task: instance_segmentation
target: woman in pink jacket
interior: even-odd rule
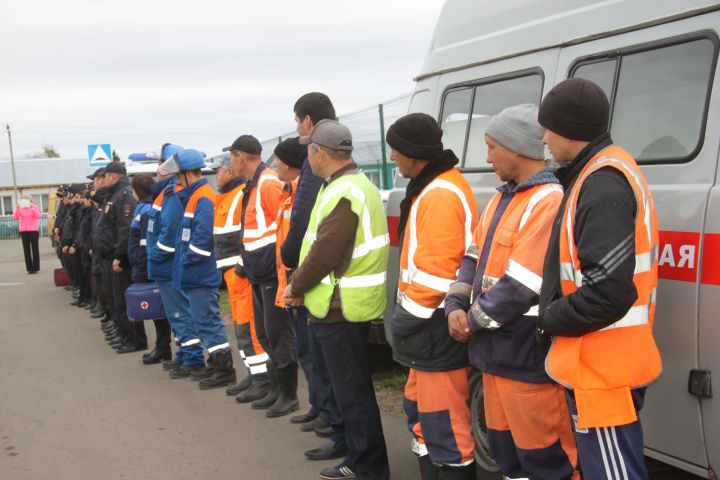
[[[32,203],[31,197],[27,195],[23,195],[13,216],[19,223],[19,228],[22,241],[27,271],[30,275],[38,272],[40,268],[39,259],[39,240],[40,220],[41,214],[38,206]]]

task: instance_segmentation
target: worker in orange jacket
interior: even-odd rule
[[[413,438],[412,450],[418,456],[422,479],[475,479],[474,448],[468,404],[469,392],[469,365],[466,345],[452,338],[448,332],[443,301],[460,265],[460,261],[471,241],[471,235],[477,220],[476,204],[471,188],[457,168],[458,159],[452,151],[443,149],[441,129],[435,119],[423,113],[413,113],[398,119],[388,130],[387,141],[391,148],[391,156],[403,176],[411,179],[402,203],[398,234],[401,246],[398,297],[391,324],[394,359],[411,370],[405,389],[404,406]]]
[[[538,333],[542,339],[554,338],[546,362],[547,373],[566,388],[584,478],[588,480],[611,478],[648,479],[643,454],[643,434],[638,412],[643,406],[646,387],[660,375],[663,365],[652,332],[654,318],[658,268],[658,225],[652,195],[642,172],[630,153],[613,143],[608,130],[610,103],[603,89],[588,80],[573,78],[559,83],[543,98],[538,118],[545,131],[544,141],[561,167],[555,172],[565,189],[563,201],[551,233],[541,291]]]
[[[450,332],[457,340],[468,343],[470,362],[481,371],[487,433],[490,450],[502,473],[510,478],[578,479],[577,454],[563,387],[549,378],[543,367],[547,349],[535,342],[535,326],[544,259],[551,227],[562,198],[562,189],[552,171],[546,168],[542,141],[543,131],[537,121],[537,106],[530,104],[509,107],[493,117],[486,126],[487,162],[503,182],[482,213],[470,247],[463,258],[457,281],[451,286],[445,302]]]
[[[216,173],[216,184],[219,191],[215,204],[214,240],[217,268],[223,272],[223,277],[226,283],[239,352],[249,374],[241,381],[226,388],[226,395],[237,396],[243,393],[244,398],[258,399],[266,395],[269,388],[269,381],[266,365],[268,358],[257,337],[253,319],[252,292],[247,278],[238,276],[234,265],[242,262],[240,255],[241,231],[242,227],[241,216],[243,193],[246,183],[246,179],[237,175],[230,164],[229,156],[224,156],[218,164],[214,166]]]

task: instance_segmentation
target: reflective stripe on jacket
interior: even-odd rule
[[[217,194],[204,178],[187,187],[177,194],[182,202],[186,202],[184,213],[176,237],[175,245],[176,249],[174,263],[176,273],[173,279],[173,287],[185,289],[203,287],[219,287],[223,279],[217,268],[213,245],[214,203]]]
[[[637,300],[624,317],[604,329],[577,337],[555,337],[546,361],[547,372],[556,381],[574,390],[579,414],[577,428],[606,427],[627,424],[637,420],[630,390],[653,382],[662,370],[661,360],[652,332],[654,318],[657,283],[658,253],[658,228],[655,208],[651,194],[643,174],[630,154],[618,146],[610,146],[596,154],[583,169],[568,195],[568,199],[562,219],[562,232],[560,239],[561,284],[563,295],[571,295],[585,284],[590,284],[597,279],[583,275],[575,240],[575,211],[583,182],[594,172],[603,168],[615,168],[623,174],[634,192],[637,205],[634,240],[635,268],[633,282],[637,291]]]
[[[215,212],[213,232],[214,238],[215,253],[218,269],[223,270],[243,263],[240,255],[242,234],[242,219],[241,215],[242,209],[242,199],[244,195],[245,182],[226,193],[218,194],[215,201]]]
[[[242,203],[242,217],[243,221],[241,255],[249,281],[255,284],[270,281],[276,278],[275,252],[276,234],[277,229],[276,218],[283,183],[278,179],[274,171],[261,164],[258,168],[253,178],[246,186]]]
[[[370,321],[381,317],[386,305],[386,294],[385,285],[389,246],[387,223],[378,189],[363,173],[354,173],[340,176],[328,186],[321,189],[313,209],[300,254],[300,264],[304,260],[316,239],[318,228],[324,218],[334,210],[340,200],[344,198],[350,202],[352,211],[359,217],[352,258],[343,278],[335,278],[333,271],[314,287],[305,293],[305,306],[315,318],[325,318],[329,310],[332,296],[335,288],[340,288],[341,308],[345,319],[354,322]]]
[[[455,278],[460,264],[460,260],[472,241],[472,234],[477,221],[477,212],[475,200],[471,188],[457,168],[453,168],[436,177],[413,201],[403,241],[400,259],[400,277],[398,283],[398,302],[407,312],[419,318],[431,318],[436,308],[443,308],[444,297]]]

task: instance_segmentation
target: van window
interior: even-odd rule
[[[576,66],[571,76],[586,78],[597,82],[609,95],[612,100],[611,109],[610,131],[614,141],[625,148],[640,162],[679,162],[691,160],[702,146],[706,113],[716,55],[716,46],[710,39],[704,38],[638,51],[620,52],[619,58]],[[612,83],[608,88],[608,77]]]
[[[491,80],[485,83],[449,90],[444,97],[441,118],[441,126],[443,130],[443,141],[445,148],[452,149],[461,161],[461,166],[467,168],[477,168],[486,167],[487,148],[484,139],[484,129],[491,117],[508,107],[525,103],[539,104],[542,93],[543,78],[540,72],[515,77]]]

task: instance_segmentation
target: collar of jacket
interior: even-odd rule
[[[261,173],[267,168],[266,164],[262,161],[256,170],[252,178],[247,184],[246,189],[245,187],[246,192],[249,192],[253,187],[257,186]]]
[[[116,183],[110,187],[109,188],[109,192],[110,196],[111,196],[119,190],[130,185],[130,182],[128,177],[126,176],[122,176]]]
[[[183,201],[189,199],[196,190],[202,186],[208,183],[207,179],[203,177],[203,178],[192,184],[177,192],[178,197]]]
[[[246,182],[246,179],[243,177],[235,177],[231,179],[221,188],[221,193],[223,194],[228,193],[233,190],[240,185]]]
[[[165,189],[174,177],[170,177],[163,180],[154,183],[151,187],[151,195],[153,200],[158,197],[161,192]]]
[[[502,193],[516,193],[541,184],[560,183],[553,169],[549,168],[544,168],[533,176],[520,184],[516,184],[512,182],[507,183],[498,187],[496,190]]]
[[[335,172],[329,177],[325,180],[328,184],[332,182],[338,178],[342,176],[350,173],[354,170],[357,170],[357,164],[352,160],[350,163],[342,167]]]
[[[605,133],[591,142],[582,150],[579,153],[573,161],[559,168],[555,171],[555,175],[559,180],[562,185],[564,190],[568,191],[570,186],[574,183],[574,181],[589,161],[595,154],[613,143],[609,133]]]

